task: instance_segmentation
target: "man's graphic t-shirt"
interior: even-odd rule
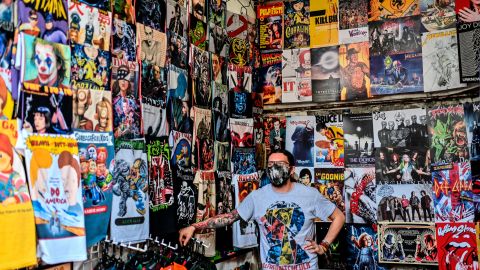
[[[260,251],[262,263],[262,269],[290,269],[294,270],[307,269],[318,269],[317,262],[317,255],[304,250],[303,246],[307,244],[306,240],[314,239],[314,219],[319,218],[326,221],[335,209],[335,205],[323,197],[316,189],[302,185],[294,182],[292,190],[286,193],[275,192],[270,184],[258,190],[254,191],[248,196],[244,200],[237,209],[239,214],[243,220],[248,221],[253,219],[257,221],[260,231]]]

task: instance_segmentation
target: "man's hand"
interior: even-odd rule
[[[184,228],[179,231],[179,242],[181,246],[186,246],[192,237],[196,230],[194,226],[190,226]]]
[[[304,249],[309,252],[314,253],[318,253],[316,254],[322,255],[326,253],[327,251],[325,247],[316,243],[314,240],[307,240],[308,243],[304,246]]]

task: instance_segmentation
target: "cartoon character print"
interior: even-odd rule
[[[112,175],[107,167],[108,150],[104,146],[98,147],[91,143],[87,148],[79,148],[79,154],[81,171],[82,183],[83,187],[82,192],[84,202],[91,201],[92,205],[97,205],[106,200],[104,192],[112,187]]]
[[[145,215],[146,211],[145,202],[146,197],[145,195],[148,189],[147,172],[147,165],[145,161],[137,157],[130,167],[126,160],[121,159],[116,162],[113,177],[115,179],[115,183],[113,187],[113,193],[117,196],[121,196],[119,207],[118,217],[124,217],[127,213],[127,201],[130,197],[135,201],[136,207],[136,211],[141,215]]]

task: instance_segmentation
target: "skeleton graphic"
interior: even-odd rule
[[[145,161],[137,157],[130,168],[126,161],[122,159],[116,161],[115,168],[113,175],[113,179],[115,179],[115,183],[113,189],[114,194],[121,197],[119,208],[118,216],[121,217],[125,216],[127,212],[127,199],[132,198],[135,202],[136,206],[136,210],[139,214],[144,215],[146,211],[144,200],[148,188],[147,175],[147,166]]]
[[[191,187],[189,187],[186,181],[183,181],[182,184],[181,189],[178,195],[177,194],[178,204],[177,214],[179,222],[180,221],[188,221],[190,220],[194,217],[195,213],[195,196],[194,192]]]

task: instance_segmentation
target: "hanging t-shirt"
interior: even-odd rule
[[[256,227],[253,221],[245,222],[248,220],[241,220],[233,223],[233,246],[239,248],[246,248],[250,247],[257,246]],[[236,206],[238,207],[243,200],[254,190],[258,189],[259,185],[259,177],[258,173],[252,173],[254,174],[242,175],[234,174],[232,178],[233,184],[235,188],[236,198]]]
[[[76,130],[75,135],[78,143],[82,183],[82,192],[84,204],[85,224],[86,231],[87,247],[91,247],[106,237],[111,214],[113,177],[112,173],[114,169],[114,146],[113,133],[99,132],[91,132]]]
[[[196,215],[196,222],[200,222],[212,217],[216,215],[216,200],[215,177],[215,173],[213,170],[209,171],[202,171],[198,170],[196,174],[194,182],[198,190],[197,208]],[[204,241],[207,247],[204,255],[207,257],[211,257],[215,256],[215,230],[208,229],[197,233],[196,232],[195,237],[200,240]]]
[[[262,269],[305,269],[314,270],[318,269],[317,260],[317,254],[308,252],[302,248],[307,244],[307,240],[314,239],[314,219],[319,218],[326,221],[335,209],[335,205],[323,197],[316,189],[297,183],[293,183],[293,187],[289,192],[281,193],[274,191],[272,185],[268,185],[258,190],[254,191],[248,196],[244,200],[237,209],[242,220],[249,221],[255,220],[258,224],[260,231],[260,250],[262,265]]]
[[[81,179],[81,171],[79,162],[77,141],[73,135],[54,135],[32,134],[27,137],[25,152],[30,191],[34,212],[39,249],[38,254],[45,263],[52,264],[73,261],[81,261],[87,259]]]
[[[16,143],[18,133],[16,120],[2,120],[0,123],[2,130],[0,134],[0,236],[2,243],[0,246],[0,269],[5,269],[22,268],[36,264],[35,233],[34,215],[26,180],[25,170],[20,157],[13,147]]]
[[[114,181],[110,232],[112,240],[120,242],[136,242],[146,240],[149,236],[149,213],[148,208],[149,204],[148,185],[148,176],[147,155],[145,151],[145,139],[136,139],[134,140],[125,141],[119,140],[115,141],[115,166],[113,174]]]
[[[197,189],[193,182],[194,181],[188,181],[181,178],[174,178],[174,187],[175,195],[177,202],[177,223],[179,228],[187,227],[195,222],[196,218],[197,196]],[[174,175],[176,175],[175,172],[174,170]]]
[[[232,184],[232,176],[230,171],[217,171],[215,175],[216,179],[216,209],[217,215],[222,214],[229,213],[235,209],[235,190]],[[229,251],[233,250],[233,238],[232,240],[233,233],[231,225],[226,227],[217,229],[216,232],[216,249],[220,251]]]

